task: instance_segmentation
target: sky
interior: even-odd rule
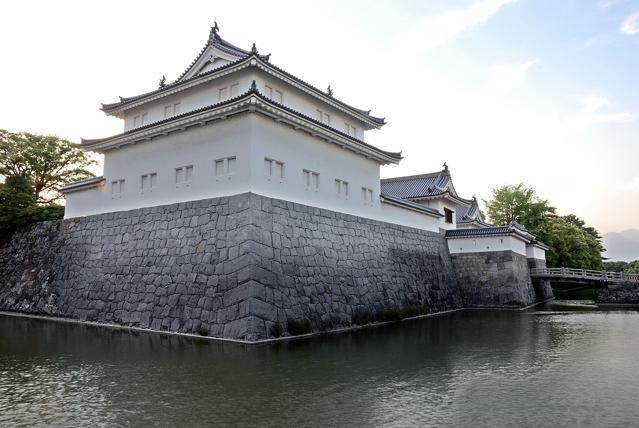
[[[387,126],[367,133],[366,141],[389,151],[401,151],[405,159],[397,166],[382,167],[382,178],[437,171],[447,162],[457,190],[463,196],[490,199],[492,189],[507,184],[525,183],[564,214],[574,213],[603,233],[639,228],[639,0],[549,0],[293,1],[111,1],[107,2],[22,0],[3,4],[0,31],[0,129],[53,134],[75,141],[112,135],[122,131],[122,122],[99,111],[100,104],[155,89],[162,75],[173,82],[199,53],[216,18],[222,38],[247,50],[254,41],[261,53],[272,53],[271,62],[322,89],[330,84],[337,98],[387,119]]]

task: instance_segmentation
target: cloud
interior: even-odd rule
[[[636,12],[625,19],[620,27],[620,31],[625,34],[630,35],[634,35],[639,34],[639,12]]]
[[[494,96],[501,96],[506,95],[523,83],[531,67],[539,62],[537,59],[532,59],[522,63],[500,64],[496,64],[491,67],[489,79],[487,87],[487,92]]]
[[[600,96],[589,96],[581,98],[581,110],[575,115],[575,119],[582,125],[607,123],[616,122],[624,122],[636,119],[639,115],[637,113],[629,112],[619,112],[603,111],[606,107],[610,106],[610,102],[608,98]]]
[[[589,96],[581,99],[582,109],[580,110],[584,113],[593,113],[598,110],[610,104],[609,100],[607,98],[599,96]]]
[[[429,17],[424,20],[415,28],[403,34],[399,38],[400,46],[404,49],[412,51],[419,51],[423,52],[441,45],[454,38],[458,35],[482,24],[486,22],[489,18],[498,13],[501,8],[518,0],[481,0],[464,9],[459,9],[447,12],[433,17]]]
[[[616,32],[614,33],[608,33],[595,35],[586,40],[582,45],[580,49],[588,49],[594,47],[606,46],[610,44],[615,41],[618,36]]]
[[[621,2],[623,0],[600,0],[597,2],[597,6],[601,8],[608,8],[617,4]]]

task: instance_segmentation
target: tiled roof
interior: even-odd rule
[[[258,59],[266,67],[278,72],[305,87],[316,95],[330,101],[335,103],[345,109],[356,113],[364,117],[371,122],[380,127],[386,123],[384,118],[376,117],[371,115],[369,110],[365,110],[353,107],[331,96],[327,95],[324,91],[291,74],[269,62],[270,55],[259,55],[255,48],[250,51],[246,51],[231,44],[222,39],[216,34],[209,37],[209,41],[201,51],[197,57],[175,82],[166,85],[155,90],[138,95],[129,97],[121,97],[119,102],[102,104],[102,110],[106,112],[117,110],[129,104],[147,97],[165,92],[202,77],[216,73],[233,67],[252,58]],[[187,79],[183,79],[188,72],[197,62],[212,42],[215,47],[239,57],[238,60],[206,72],[191,77]]]
[[[383,193],[401,198],[416,198],[434,196],[444,194],[451,177],[449,171],[447,169],[433,173],[393,178],[381,179],[381,189]]]
[[[223,39],[217,34],[216,27],[212,27],[211,30],[208,41],[197,56],[182,74],[176,79],[174,83],[180,82],[184,77],[200,59],[210,45],[224,52],[242,59],[250,55],[251,53],[232,44]],[[270,54],[266,55],[259,55],[264,60],[269,62]]]
[[[505,226],[498,226],[496,227],[485,228],[467,229],[458,229],[450,230],[446,231],[446,237],[456,237],[477,236],[481,236],[502,235],[506,234],[515,233],[511,227]]]
[[[512,222],[511,220],[510,226],[520,230],[520,231],[528,233],[528,232],[527,228],[523,225],[513,220]]]
[[[103,176],[95,177],[71,183],[69,183],[58,190],[63,193],[93,187],[105,180]]]
[[[535,236],[511,226],[490,226],[492,227],[447,230],[446,234],[446,238],[476,237],[500,235],[514,235],[527,242],[533,242]]]
[[[193,77],[183,81],[176,81],[155,90],[134,96],[128,97],[120,97],[120,102],[110,103],[102,103],[102,110],[106,112],[118,108],[122,107],[128,104],[146,97],[168,91],[185,83],[200,77],[216,73],[232,67],[246,60],[249,57],[247,56],[225,65]]]
[[[460,209],[456,211],[456,224],[464,224],[475,223],[479,226],[486,227],[492,227],[493,225],[489,224],[483,220],[477,201],[475,197],[473,197],[472,201],[466,210]]]
[[[311,122],[315,125],[329,130],[353,142],[362,147],[367,148],[394,159],[398,161],[401,159],[401,152],[388,152],[366,143],[360,140],[304,114],[277,102],[267,97],[260,93],[256,86],[255,80],[248,91],[236,97],[195,110],[125,131],[125,132],[104,138],[96,139],[82,139],[81,144],[89,149],[93,145],[123,136],[129,135],[144,130],[192,116],[211,110],[228,105],[247,97],[253,95],[288,112]]]
[[[389,201],[403,206],[421,211],[431,215],[439,217],[443,217],[443,214],[436,210],[425,206],[421,204],[404,199],[399,198],[388,194],[381,193],[381,198]]]

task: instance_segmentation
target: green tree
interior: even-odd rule
[[[4,183],[0,184],[0,240],[4,240],[11,236],[14,232],[26,230],[35,223],[42,221],[59,219],[63,217],[64,213],[64,207],[59,205],[50,204],[41,206],[37,204],[36,198],[31,183],[26,178],[18,176],[11,176],[6,179]]]
[[[535,190],[522,184],[503,186],[493,190],[491,201],[484,201],[487,207],[489,217],[492,222],[499,225],[508,225],[512,220],[522,224],[541,241],[547,244],[550,248],[546,254],[548,267],[566,267],[588,269],[602,269],[602,262],[601,253],[603,249],[600,235],[594,228],[586,226],[584,221],[572,214],[561,217],[556,216],[556,209],[546,201],[537,196]]]
[[[624,272],[629,273],[639,273],[639,260],[635,260],[627,264],[624,269]]]
[[[56,136],[32,134],[25,132],[15,133],[0,129],[0,176],[5,178],[12,177],[23,177],[30,181],[37,203],[49,203],[60,199],[59,188],[68,183],[94,176],[87,168],[96,163],[76,144]]]
[[[32,208],[36,206],[36,201],[32,186],[26,178],[22,177],[8,177],[0,187],[0,236],[6,237],[12,234],[15,230],[20,229],[28,225],[29,220],[25,214],[29,212]]]
[[[515,185],[507,185],[493,190],[492,195],[492,199],[489,201],[484,200],[487,210],[488,216],[491,222],[498,225],[508,225],[511,221],[515,221],[523,225],[532,233],[538,235],[543,234],[545,224],[548,218],[555,213],[555,208],[550,206],[548,202],[537,197],[534,189],[526,186],[522,183]]]
[[[552,217],[547,220],[545,231],[545,242],[550,248],[546,254],[547,262],[550,267],[566,267],[582,269],[586,269],[601,270],[603,267],[600,248],[601,244],[589,233],[574,224],[566,222],[562,217]]]
[[[628,264],[627,262],[621,261],[607,261],[603,263],[604,269],[610,272],[622,272],[624,269]]]
[[[595,228],[586,226],[585,221],[584,221],[575,215],[569,214],[561,217],[564,221],[577,227],[585,233],[592,237],[592,247],[591,251],[595,252],[600,255],[607,250],[603,246],[602,237],[599,233]]]

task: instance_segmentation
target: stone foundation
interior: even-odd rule
[[[617,304],[622,305],[639,305],[639,285],[631,283],[627,283],[625,284],[610,284],[605,288],[599,288],[596,292],[596,303],[601,304],[609,304],[613,305]]]
[[[537,279],[532,279],[532,282],[536,297],[536,301],[544,301],[550,299],[554,297],[553,292],[550,281]],[[546,260],[530,258],[528,260],[528,266],[530,269],[537,268],[547,268]]]
[[[545,289],[541,287],[541,295],[537,294],[531,280],[528,265],[528,261],[525,256],[509,251],[496,251],[494,252],[481,252],[452,254],[452,260],[456,270],[461,290],[464,306],[469,307],[524,307],[545,299]]]
[[[12,311],[187,333],[199,331],[215,337],[254,340],[271,337],[271,327],[279,321],[285,330],[287,319],[309,317],[315,331],[331,324],[335,327],[349,325],[354,311],[421,304],[432,312],[462,307],[462,298],[446,243],[442,235],[250,194],[233,196],[43,223],[0,247],[0,310]],[[516,293],[507,292],[508,284],[504,281],[502,297],[489,303],[529,301],[531,297],[518,284]],[[463,280],[465,295],[477,295],[469,300],[475,303],[482,293],[471,293],[471,285],[486,286],[474,279],[469,266]],[[519,270],[513,278],[521,282]]]

